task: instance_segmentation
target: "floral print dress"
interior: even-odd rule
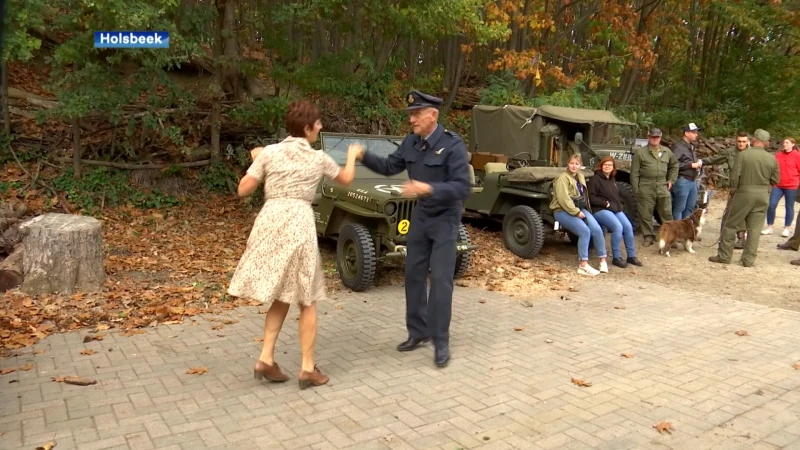
[[[247,174],[264,183],[265,202],[258,215],[248,239],[247,245],[230,283],[228,293],[233,296],[252,299],[265,303],[276,301],[307,306],[325,298],[325,285],[316,233],[314,214],[311,203],[321,178],[334,179],[339,175],[340,167],[329,155],[313,149],[305,138],[289,137],[279,143],[265,147],[247,170]]]

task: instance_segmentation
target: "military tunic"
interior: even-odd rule
[[[672,220],[672,203],[668,183],[674,184],[678,175],[678,162],[671,150],[666,147],[659,145],[658,149],[647,146],[640,147],[633,155],[631,167],[631,184],[637,199],[637,207],[643,236],[654,240],[656,236],[653,223],[653,211],[657,210],[662,222]]]
[[[741,259],[742,264],[748,267],[754,265],[757,254],[761,228],[766,219],[769,197],[769,187],[779,182],[780,174],[776,158],[762,147],[754,146],[739,154],[738,162],[734,167],[730,180],[730,186],[735,192],[728,219],[719,245],[718,254],[719,259],[726,263],[730,262],[737,230],[744,223],[747,230],[747,237]]]
[[[409,338],[418,339],[432,337],[435,343],[447,344],[449,337],[449,330],[456,259],[456,246],[464,202],[471,193],[468,156],[466,146],[460,136],[438,125],[427,141],[414,134],[409,134],[395,152],[384,158],[365,152],[362,162],[366,167],[379,174],[391,176],[407,169],[410,179],[430,184],[433,190],[430,195],[419,198],[412,213],[407,239],[407,255],[405,263],[406,321]],[[429,297],[426,284],[429,268],[431,273],[431,288]]]
[[[739,160],[740,152],[736,146],[726,149],[711,157],[702,159],[703,166],[727,164],[728,168],[729,178]],[[729,195],[720,225],[720,237],[724,230],[726,221],[727,221],[730,215],[732,203],[736,190],[729,187]],[[739,228],[738,233],[745,233],[745,228],[743,223]]]

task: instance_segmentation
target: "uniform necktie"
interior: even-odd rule
[[[429,148],[429,144],[428,141],[423,139],[421,142],[420,149],[420,151],[425,151]]]

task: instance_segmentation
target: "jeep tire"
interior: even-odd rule
[[[462,278],[466,273],[470,265],[472,250],[457,254],[455,268],[454,279]],[[460,243],[471,244],[470,237],[468,231],[463,223],[459,223],[458,235],[457,242]]]
[[[516,255],[523,258],[530,259],[534,257],[542,248],[544,241],[544,227],[540,216],[532,207],[525,205],[519,205],[510,209],[504,217],[502,227],[503,240],[506,248]]]
[[[353,291],[360,292],[369,288],[374,280],[377,264],[375,247],[371,236],[367,228],[358,224],[346,224],[340,229],[337,241],[336,260],[337,271],[343,284]]]
[[[638,230],[640,226],[638,214],[637,200],[631,184],[624,182],[616,182],[618,193],[622,203],[622,207],[623,211],[629,220],[634,231]]]

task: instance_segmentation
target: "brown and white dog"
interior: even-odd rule
[[[670,256],[669,250],[675,242],[681,242],[688,253],[695,253],[692,247],[694,242],[699,236],[706,221],[705,215],[707,210],[706,204],[702,204],[688,217],[681,220],[674,220],[663,223],[660,228],[659,235],[659,245],[660,253]]]

